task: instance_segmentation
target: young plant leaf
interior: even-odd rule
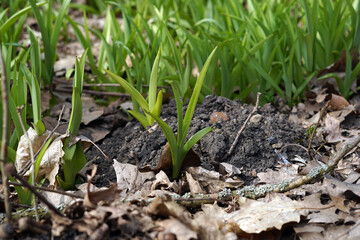
[[[209,56],[204,65],[201,71],[194,87],[194,89],[187,108],[184,119],[184,127],[183,132],[187,133],[193,116],[194,112],[200,93],[205,77],[211,61],[217,49],[217,47],[216,46]],[[185,139],[181,139],[181,143],[185,141]]]

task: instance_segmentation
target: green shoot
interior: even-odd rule
[[[129,113],[133,115],[142,125],[145,128],[152,125],[155,119],[150,115],[146,113],[150,112],[153,115],[159,117],[160,115],[162,103],[162,93],[161,89],[157,94],[158,69],[159,68],[160,54],[160,49],[157,55],[151,72],[149,89],[148,96],[148,101],[146,101],[139,91],[134,88],[131,84],[122,78],[111,72],[105,69],[105,71],[108,75],[119,83],[120,83],[123,88],[131,95],[134,100],[138,103],[145,113],[144,115],[138,111],[134,110],[129,110]]]
[[[63,147],[64,155],[62,161],[62,165],[64,178],[57,176],[58,183],[62,189],[66,190],[75,189],[76,177],[77,173],[82,169],[86,162],[85,155],[80,141],[72,145],[70,143],[71,136],[77,135],[81,123],[82,115],[82,106],[81,97],[83,86],[84,73],[85,63],[87,53],[87,49],[82,55],[79,60],[77,58],[75,61],[75,72],[73,84],[72,105],[72,110],[69,122],[68,129],[70,136],[65,138],[63,143]]]
[[[174,134],[168,124],[167,124],[159,117],[149,112],[147,113],[150,115],[156,120],[164,133],[170,146],[173,168],[172,174],[173,178],[178,178],[182,163],[185,157],[188,152],[193,146],[196,143],[204,136],[214,128],[208,127],[201,130],[195,134],[186,142],[187,137],[190,125],[201,90],[203,82],[211,61],[217,49],[217,46],[209,56],[202,69],[197,80],[191,97],[184,117],[183,119],[183,114],[181,101],[179,92],[176,86],[172,83],[173,90],[177,108],[177,116],[178,124],[177,135]]]

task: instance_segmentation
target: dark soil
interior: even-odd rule
[[[272,106],[268,104],[258,110],[254,118],[261,121],[250,121],[240,136],[239,141],[230,157],[226,155],[235,138],[237,133],[252,110],[253,106],[230,100],[222,97],[210,95],[204,98],[203,104],[197,105],[190,128],[189,136],[208,126],[215,126],[214,130],[208,134],[193,148],[199,156],[204,167],[212,169],[218,162],[226,162],[232,164],[241,169],[242,173],[240,177],[249,185],[254,179],[254,173],[262,172],[269,168],[273,168],[281,161],[274,150],[279,150],[282,146],[294,143],[307,146],[306,129],[289,121],[287,114],[280,113]],[[99,147],[112,159],[125,163],[136,164],[133,153],[138,157],[140,167],[147,165],[156,166],[162,151],[166,143],[166,139],[160,127],[153,127],[154,131],[147,131],[135,120],[127,123],[124,127],[116,129],[112,134],[102,141]],[[116,177],[111,162],[105,159],[93,146],[86,154],[87,159],[98,165],[98,178],[95,183],[101,186],[106,185],[110,182],[116,182]],[[177,122],[175,101],[173,100],[168,104],[163,105],[161,117],[167,122],[172,129],[176,131]],[[297,147],[288,147],[282,153],[289,161],[296,155],[306,156],[306,152],[302,149]],[[210,115],[216,112],[222,112],[228,117],[227,121],[210,122]],[[185,114],[186,106],[183,108]]]

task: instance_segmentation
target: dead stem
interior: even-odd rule
[[[238,141],[241,134],[244,130],[247,124],[251,117],[257,110],[259,105],[259,101],[261,94],[259,91],[257,94],[257,98],[256,103],[253,109],[250,113],[247,118],[238,132],[234,141],[231,146],[229,152],[228,150],[227,156],[231,155]]]
[[[22,120],[21,111],[21,110],[24,106],[20,107],[17,107],[17,113],[19,117],[21,127],[22,127],[24,134],[29,144],[30,154],[31,160],[31,164],[33,168],[32,172],[31,173],[33,183],[36,183],[35,178],[35,161],[33,147],[32,141],[30,139],[28,133]],[[39,213],[38,213],[36,197],[34,195],[34,208],[37,222],[38,221],[40,221]]]
[[[55,213],[60,216],[64,216],[63,215],[59,209],[58,209],[50,202],[40,193],[30,184],[19,175],[16,170],[13,164],[7,164],[5,167],[5,169],[6,173],[12,176],[18,180],[23,186],[27,188],[42,202],[47,206],[49,210],[53,211]]]
[[[6,69],[4,61],[2,52],[1,43],[0,44],[0,66],[2,70],[1,83],[2,106],[2,132],[1,153],[0,158],[1,164],[1,168],[2,178],[4,193],[4,200],[6,215],[6,219],[9,223],[11,221],[12,213],[11,204],[10,206],[9,197],[10,193],[8,183],[8,176],[4,170],[7,158],[8,137],[9,125],[9,118],[8,97],[7,80],[6,73]]]
[[[313,157],[311,153],[311,150],[312,142],[315,136],[316,132],[317,129],[320,123],[320,122],[330,105],[330,101],[328,101],[325,106],[321,109],[319,118],[313,130],[312,131],[309,141],[308,149],[307,150],[310,161],[311,159],[312,161]]]
[[[34,189],[44,191],[56,193],[63,195],[65,195],[76,198],[80,198],[81,199],[85,197],[79,195],[64,191],[50,188],[38,186],[32,186]],[[24,186],[20,183],[16,182],[11,182],[10,180],[9,185],[18,186]]]

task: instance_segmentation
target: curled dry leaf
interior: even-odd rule
[[[91,183],[93,179],[95,176],[97,170],[97,166],[95,165],[92,170],[90,177],[88,177],[87,189],[86,194],[84,200],[84,206],[93,208],[96,207],[97,203],[101,201],[106,201],[111,202],[118,198],[119,194],[122,191],[117,188],[117,184],[112,184],[109,188],[96,190],[97,191],[91,191],[90,189]]]
[[[156,174],[155,178],[156,178],[152,185],[151,186],[151,190],[160,189],[171,190],[174,192],[179,192],[180,188],[176,182],[171,182],[165,172],[161,171],[160,172]]]
[[[340,110],[344,108],[349,106],[350,105],[348,101],[342,96],[340,96],[335,94],[331,94],[330,103],[330,107],[335,111]]]
[[[40,163],[40,166],[38,172],[38,176],[45,175],[45,178],[49,180],[50,185],[54,185],[56,176],[58,172],[62,157],[64,156],[62,138],[65,136],[54,133],[53,136],[55,138],[49,146],[44,155]],[[34,154],[39,150],[45,140],[47,136],[51,134],[51,131],[46,131],[43,135],[39,136],[33,128],[29,128],[27,132],[30,139],[28,139],[24,134],[20,139],[16,153],[15,166],[18,172],[23,168],[28,161],[31,161],[30,148],[29,140],[32,142]],[[33,169],[32,166],[23,176],[29,176]]]
[[[221,176],[219,172],[213,171],[208,170],[201,167],[190,167],[187,169],[187,173],[191,174],[192,178],[200,184],[201,188],[205,190],[208,193],[216,193],[221,191],[225,188],[232,188],[234,187],[243,185],[243,181],[239,179],[235,178],[237,177],[232,178],[225,176]]]
[[[199,182],[195,180],[194,179],[190,173],[186,172],[185,175],[186,173],[186,179],[189,185],[190,192],[193,194],[200,193],[206,193],[202,188]]]

